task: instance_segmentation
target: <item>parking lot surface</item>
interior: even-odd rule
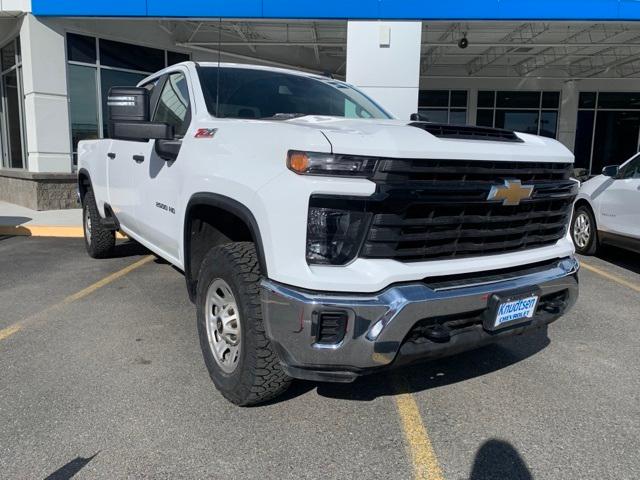
[[[599,258],[584,258],[579,302],[567,316],[550,326],[549,333],[510,339],[500,344],[440,361],[364,378],[346,386],[297,381],[285,397],[266,405],[242,409],[226,402],[213,386],[202,361],[195,325],[195,309],[188,299],[182,274],[135,244],[119,245],[116,259],[94,260],[85,255],[82,239],[0,238],[0,478],[223,478],[227,479],[274,478],[586,479],[640,479],[640,256],[612,249]]]

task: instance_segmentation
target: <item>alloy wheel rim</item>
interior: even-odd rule
[[[89,211],[86,207],[85,209],[84,220],[85,232],[85,236],[88,243],[91,243],[91,230],[92,226],[91,223],[91,219]]]
[[[590,239],[591,233],[591,225],[590,221],[588,217],[585,213],[580,213],[577,217],[574,223],[573,234],[574,240],[576,244],[579,248],[585,248],[588,244]]]
[[[241,324],[236,300],[230,287],[226,281],[218,278],[213,281],[208,289],[206,297],[206,328],[210,349],[217,364],[225,373],[230,374],[236,369],[240,358],[241,340]]]

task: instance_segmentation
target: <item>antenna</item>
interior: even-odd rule
[[[223,18],[219,17],[218,34],[218,58],[216,86],[216,118],[220,117],[219,116],[219,101],[220,79],[221,55],[221,33],[222,19]]]

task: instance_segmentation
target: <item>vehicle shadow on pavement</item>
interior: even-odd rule
[[[469,480],[500,480],[504,479],[515,480],[532,480],[533,476],[519,452],[507,441],[496,439],[489,439],[480,448],[476,454]]]
[[[145,247],[139,243],[133,240],[125,240],[116,244],[111,255],[112,258],[122,258],[134,256],[148,255],[152,253]]]
[[[640,254],[612,246],[607,245],[603,245],[597,254],[598,258],[640,275]]]
[[[412,393],[453,384],[500,370],[523,360],[541,351],[550,343],[546,329],[542,329],[525,336],[509,338],[499,343],[439,360],[434,360],[427,363],[421,363],[378,374],[369,375],[358,379],[350,384],[342,384],[322,383],[316,384],[318,394],[330,398],[358,401],[370,401],[383,396],[391,396],[401,393]],[[398,391],[398,382],[393,379],[401,375],[404,379],[402,391]],[[308,389],[313,388],[312,382],[306,382]]]

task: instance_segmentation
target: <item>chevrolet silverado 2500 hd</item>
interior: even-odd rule
[[[108,98],[108,139],[80,141],[78,171],[87,251],[94,257],[106,257],[114,246],[114,231],[120,230],[184,272],[188,293],[197,306],[197,326],[204,360],[216,387],[231,401],[242,406],[262,402],[284,392],[292,378],[341,382],[416,360],[437,358],[545,327],[565,313],[576,302],[578,262],[567,230],[578,185],[571,177],[573,156],[556,140],[502,130],[395,120],[364,93],[341,81],[300,72],[256,66],[186,62],[162,70],[133,87],[112,88]]]

